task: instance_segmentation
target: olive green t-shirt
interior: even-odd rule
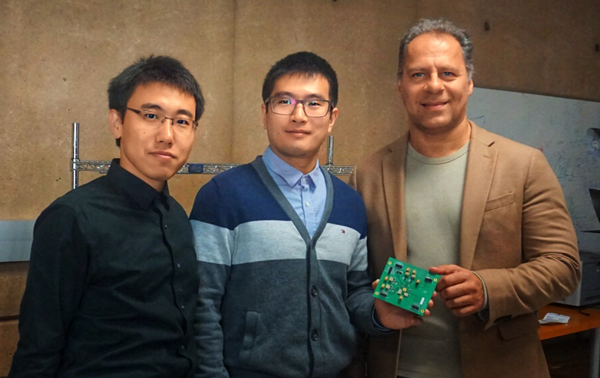
[[[443,264],[459,264],[460,224],[463,192],[469,143],[467,142],[461,149],[448,156],[440,158],[429,158],[419,153],[409,144],[406,159],[405,206],[407,230],[407,257],[409,263],[426,269]],[[430,317],[426,318],[422,326],[405,329],[402,333],[398,375],[413,378],[462,378],[458,340],[458,325],[456,317],[445,307],[441,299],[437,298]]]

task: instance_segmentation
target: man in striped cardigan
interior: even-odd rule
[[[418,324],[422,321],[413,314],[379,300],[374,304],[372,285],[367,272],[366,232],[367,228],[364,204],[357,192],[318,166],[318,150],[333,128],[337,115],[337,79],[334,71],[325,60],[312,53],[301,52],[290,55],[276,63],[267,74],[263,87],[262,119],[269,141],[267,151],[252,162],[216,176],[199,191],[191,215],[199,266],[200,284],[196,335],[198,344],[199,366],[196,376],[209,378],[332,377],[347,376],[343,369],[349,364],[356,349],[358,332],[381,334]]]

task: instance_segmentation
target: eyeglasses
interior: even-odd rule
[[[270,106],[273,113],[283,115],[288,115],[292,114],[297,104],[301,104],[303,106],[303,110],[307,117],[322,117],[326,116],[332,107],[331,101],[319,99],[299,100],[289,97],[274,97],[268,99],[264,103]]]
[[[169,117],[153,110],[139,110],[127,107],[126,109],[135,113],[141,117],[145,124],[156,129],[157,129],[163,124],[165,120],[170,120],[174,131],[183,135],[189,134],[196,129],[198,122],[186,116]]]

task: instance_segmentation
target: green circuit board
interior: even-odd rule
[[[435,290],[440,275],[431,273],[423,269],[390,257],[383,271],[379,282],[374,293],[374,297],[414,313],[418,315],[423,316],[430,300]]]

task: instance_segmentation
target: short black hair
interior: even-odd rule
[[[337,106],[338,96],[338,88],[337,75],[331,66],[326,60],[311,52],[302,51],[291,54],[278,61],[271,67],[264,80],[262,91],[262,99],[266,102],[272,92],[276,82],[281,76],[296,74],[302,74],[308,76],[322,75],[329,82],[329,99],[333,107]]]
[[[108,93],[109,109],[116,109],[120,114],[122,119],[124,119],[128,102],[138,86],[154,83],[162,83],[173,87],[193,96],[196,103],[195,118],[196,122],[200,119],[204,111],[205,101],[200,86],[194,77],[183,65],[179,60],[166,56],[151,56],[143,58],[126,68],[118,75],[111,80],[108,89]]]

